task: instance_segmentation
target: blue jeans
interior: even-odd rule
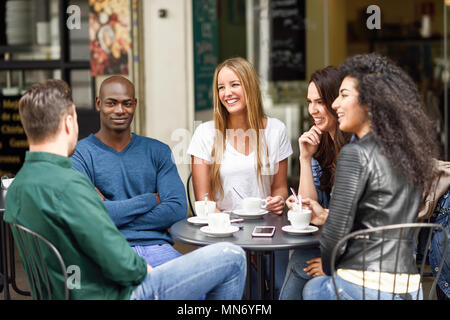
[[[131,248],[136,252],[152,267],[156,267],[166,262],[176,258],[182,255],[182,254],[175,250],[172,245],[168,244],[161,244],[157,245],[135,246]]]
[[[307,282],[303,291],[303,296],[304,300],[337,300],[336,293],[331,276],[319,276]],[[363,300],[362,287],[342,279],[338,276],[336,276],[336,283],[339,290],[339,298],[343,300]],[[380,291],[380,300],[408,300],[412,299],[415,300],[417,295],[417,291],[407,294],[394,294],[394,298],[392,293]],[[378,300],[378,290],[365,288],[365,300]],[[419,300],[423,300],[423,294],[421,289],[419,295]]]
[[[440,257],[443,252],[444,248],[444,237],[447,237],[448,241],[448,246],[445,255],[444,254],[445,259],[442,268],[440,276],[438,280],[438,285],[443,293],[450,299],[450,290],[449,286],[450,280],[450,215],[448,205],[448,201],[445,210],[442,214],[438,215],[434,223],[442,225],[447,232],[447,236],[439,229],[435,229],[430,246],[429,257],[430,266],[434,277],[436,277],[436,268],[439,268],[441,261]],[[440,298],[440,295],[437,296]]]
[[[288,264],[285,278],[281,290],[279,298],[281,300],[302,300],[303,298],[302,294],[304,286],[310,280],[314,278],[308,275],[303,269],[308,266],[307,261],[313,258],[319,257],[321,256],[320,247],[315,247],[313,248],[308,248],[295,250],[291,256]]]
[[[206,299],[227,300],[236,300],[242,298],[245,283],[246,269],[246,257],[244,251],[239,247],[230,243],[223,242],[200,248],[180,257],[167,262],[149,271],[144,281],[132,292],[130,300],[148,300],[152,299],[171,300],[194,300],[198,299],[206,294]]]

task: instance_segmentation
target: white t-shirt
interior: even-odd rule
[[[262,186],[257,177],[256,168],[256,155],[254,151],[247,156],[239,152],[226,140],[226,145],[220,169],[220,178],[224,193],[223,199],[219,199],[220,195],[216,194],[217,207],[221,210],[233,210],[242,208],[241,199],[232,188],[234,187],[244,197],[259,197],[264,199],[270,195],[273,176],[278,170],[278,163],[288,157],[293,153],[290,141],[284,123],[277,119],[267,117],[267,127],[263,130],[268,149],[268,161],[261,160],[263,164],[262,173]],[[212,159],[211,155],[214,142],[215,130],[213,121],[209,121],[199,125],[195,131],[187,151],[188,154],[204,160],[210,162]]]

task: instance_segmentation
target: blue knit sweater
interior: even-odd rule
[[[129,242],[131,246],[169,243],[174,244],[173,240],[167,230],[174,223],[186,217],[187,213],[187,207],[185,189],[174,163],[171,150],[167,145],[157,140],[133,134],[131,142],[123,151],[118,152],[103,143],[92,134],[86,138],[79,141],[72,157],[72,167],[85,175],[100,191],[106,198],[105,205],[111,218]],[[159,205],[153,193],[158,193],[161,201]]]

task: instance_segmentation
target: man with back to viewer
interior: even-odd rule
[[[61,254],[66,266],[78,266],[80,270],[80,288],[70,290],[70,299],[197,299],[205,295],[207,299],[241,299],[245,281],[246,259],[242,249],[232,244],[223,242],[198,249],[158,267],[153,268],[131,249],[123,235],[119,232],[108,214],[104,205],[89,180],[73,169],[69,156],[74,152],[78,137],[77,115],[70,88],[63,80],[48,80],[34,85],[24,94],[19,103],[20,116],[29,144],[24,163],[8,190],[6,198],[4,220],[8,223],[18,223],[42,235],[55,245]],[[64,297],[63,287],[55,285],[61,282],[61,276],[53,270],[58,270],[56,259],[52,259],[48,248],[42,248],[45,263],[49,266],[49,274],[56,300]],[[23,259],[25,253],[19,248],[19,252]]]
[[[96,102],[96,107],[100,114],[100,130],[79,141],[72,159],[73,168],[81,172],[94,184],[112,219],[134,250],[150,264],[156,266],[182,255],[172,247],[174,242],[167,230],[174,223],[186,217],[187,207],[185,189],[172,158],[172,152],[167,145],[157,140],[141,136],[131,132],[131,124],[137,105],[134,86],[129,80],[121,76],[111,76],[102,82]]]

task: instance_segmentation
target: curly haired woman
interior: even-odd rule
[[[416,222],[423,192],[435,173],[432,157],[437,155],[437,144],[431,122],[427,117],[418,90],[409,76],[389,59],[375,54],[366,54],[347,58],[340,67],[345,77],[340,87],[339,96],[332,105],[338,116],[339,129],[356,134],[358,140],[343,147],[338,157],[333,190],[328,212],[312,199],[304,199],[304,203],[310,206],[313,212],[312,223],[323,226],[320,242],[323,272],[328,275],[314,278],[304,286],[303,299],[337,299],[332,280],[330,262],[333,248],[342,237],[353,231],[394,224]],[[405,275],[393,283],[395,252],[388,250],[383,251],[383,266],[379,269],[380,241],[372,241],[367,246],[365,262],[366,269],[362,271],[362,240],[353,240],[337,252],[337,285],[342,299],[362,299],[362,283],[364,283],[366,299],[378,299],[378,279],[381,279],[381,299],[405,299],[417,294],[420,279],[413,258],[414,245],[411,240],[414,234],[408,231],[399,239],[389,235],[384,245],[386,249],[402,240],[397,271]]]

